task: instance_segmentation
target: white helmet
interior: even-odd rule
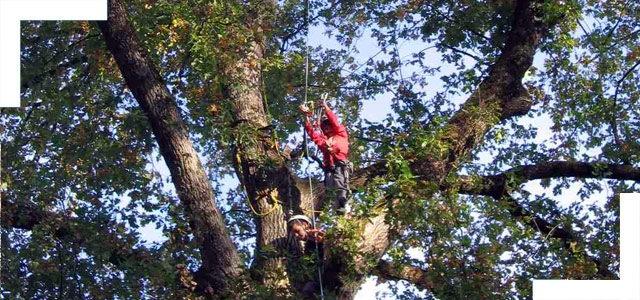
[[[304,221],[308,223],[308,224],[312,224],[312,222],[310,218],[305,215],[295,215],[289,219],[288,223],[290,224],[292,222],[296,220]]]

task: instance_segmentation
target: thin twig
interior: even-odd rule
[[[627,1],[620,12],[618,16],[618,19],[613,27],[612,27],[607,35],[607,38],[610,38],[614,31],[618,26],[620,23],[622,19],[622,15],[625,11],[630,2],[630,0],[627,0]]]
[[[474,59],[479,63],[485,64],[481,58],[477,56],[464,51],[456,48],[452,46],[445,43],[440,43],[440,45],[457,53],[459,53],[470,57]]]
[[[66,49],[62,50],[55,53],[48,60],[43,63],[43,65],[46,65],[52,61],[61,54],[67,53],[69,51],[73,49],[77,45],[89,39],[95,38],[100,36],[100,34],[91,34],[93,35],[88,35],[80,39],[69,44]]]
[[[322,16],[320,13],[318,13],[300,26],[294,29],[294,31],[288,34],[280,39],[282,40],[280,48],[280,53],[284,52],[285,48],[285,46],[287,43],[289,39],[298,34],[303,30],[309,27],[307,25],[315,21]],[[325,10],[333,10],[337,5],[341,4],[341,0],[339,0],[335,2],[328,8]]]

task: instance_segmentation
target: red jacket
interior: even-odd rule
[[[330,136],[326,136],[320,131],[314,131],[310,123],[306,122],[305,127],[306,131],[323,153],[324,163],[325,166],[334,166],[337,161],[346,161],[348,158],[349,149],[348,136],[345,126],[341,125],[332,110],[327,107],[326,112],[327,118],[331,125],[333,134]]]

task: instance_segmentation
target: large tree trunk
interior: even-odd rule
[[[251,274],[254,279],[275,290],[274,297],[292,297],[291,288],[301,290],[311,278],[297,275],[300,263],[299,259],[304,250],[300,242],[289,234],[287,221],[292,215],[303,214],[313,217],[311,212],[319,207],[317,199],[322,197],[323,185],[315,181],[314,193],[311,193],[308,181],[298,178],[288,165],[288,161],[281,154],[267,118],[262,91],[262,77],[260,65],[263,60],[268,29],[274,21],[278,1],[254,1],[245,6],[247,23],[231,29],[229,34],[234,34],[236,30],[244,34],[250,32],[252,37],[242,48],[227,49],[231,57],[221,60],[227,83],[224,87],[225,96],[233,103],[233,153],[236,172],[243,185],[250,203],[254,210],[254,218],[257,230],[255,258],[251,267]]]
[[[286,166],[283,158],[280,154],[277,143],[272,138],[261,90],[261,71],[260,66],[265,47],[264,31],[261,27],[266,15],[275,13],[276,3],[268,1],[251,11],[247,7],[250,24],[241,24],[229,30],[228,34],[245,34],[250,31],[254,36],[237,52],[238,48],[228,49],[229,56],[222,60],[221,66],[227,79],[224,88],[225,95],[233,104],[233,154],[236,172],[243,186],[252,209],[257,230],[255,255],[251,271],[252,277],[268,287],[275,289],[278,297],[286,297],[291,284],[287,275],[287,261],[283,250],[292,249],[299,249],[299,243],[288,238],[287,224],[289,204],[293,205],[295,190],[295,179]],[[274,167],[265,167],[265,161],[270,161],[269,165]]]
[[[214,193],[191,141],[187,130],[175,101],[169,92],[162,78],[139,43],[137,36],[129,22],[127,10],[122,0],[110,0],[108,8],[108,21],[98,23],[108,47],[115,59],[125,81],[148,118],[162,154],[168,166],[179,198],[186,207],[190,225],[198,245],[202,259],[202,263],[197,280],[199,289],[205,289],[210,286],[215,292],[227,288],[228,280],[240,274],[242,262],[226,229],[222,216],[214,201]]]

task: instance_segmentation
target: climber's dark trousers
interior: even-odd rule
[[[348,171],[346,165],[342,162],[338,162],[334,167],[328,167],[325,171],[325,184],[327,196],[327,200],[332,199],[332,208],[341,213],[345,213],[345,207],[347,202],[348,188]]]

